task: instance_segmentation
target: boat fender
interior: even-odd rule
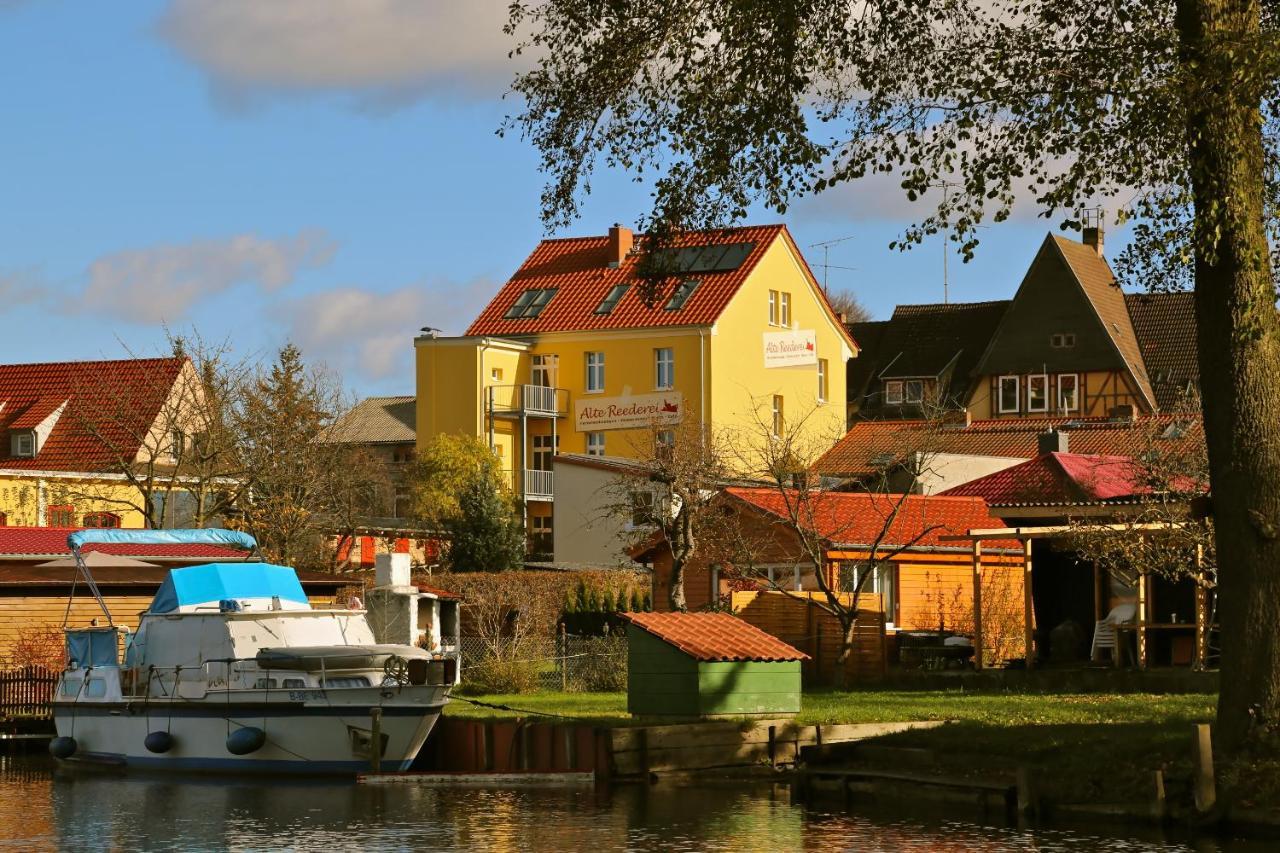
[[[144,746],[149,752],[158,754],[168,752],[175,744],[175,740],[169,732],[159,730],[148,733],[144,740]]]
[[[262,729],[255,727],[244,727],[233,732],[227,737],[226,744],[227,750],[234,755],[246,755],[256,751],[265,744],[266,735]]]
[[[72,756],[77,751],[78,745],[74,737],[60,736],[52,739],[49,745],[49,751],[55,758],[62,759],[66,759]]]

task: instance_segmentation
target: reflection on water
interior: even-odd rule
[[[407,785],[360,786],[348,783],[237,779],[54,772],[48,759],[33,758],[0,759],[0,849],[125,850],[436,850],[497,851],[780,851],[791,850],[924,851],[1137,851],[1261,851],[1262,846],[1115,837],[1099,832],[1015,829],[923,816],[822,813],[791,805],[787,787],[779,785],[619,786],[610,791],[440,790]]]

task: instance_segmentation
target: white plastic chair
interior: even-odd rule
[[[1098,654],[1101,649],[1110,649],[1113,659],[1118,655],[1116,626],[1132,622],[1136,615],[1136,605],[1129,603],[1119,605],[1113,608],[1105,618],[1096,622],[1093,636],[1091,652],[1091,660],[1095,661],[1099,659]]]

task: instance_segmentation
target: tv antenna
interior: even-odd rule
[[[809,248],[823,248],[823,261],[822,265],[823,273],[822,286],[824,293],[828,291],[828,272],[831,268],[842,270],[853,271],[857,268],[829,264],[829,251],[830,247],[853,239],[858,235],[851,235],[826,241],[810,244]]]
[[[944,304],[949,304],[949,299],[948,261],[950,229],[949,225],[944,225],[943,232],[943,276]],[[934,183],[930,183],[929,187],[943,188],[943,202],[942,207],[945,209],[949,200],[950,189],[962,187],[961,183],[949,181],[941,181]]]

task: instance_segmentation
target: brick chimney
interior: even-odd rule
[[[616,223],[608,230],[608,246],[607,265],[611,268],[618,268],[632,249],[634,238],[632,230]]]
[[[1069,453],[1069,435],[1065,432],[1054,428],[1038,435],[1037,440],[1038,454],[1057,453]]]
[[[1082,231],[1082,242],[1094,250],[1100,257],[1104,255],[1104,241],[1105,231],[1102,210],[1098,209],[1093,211],[1086,211]]]

